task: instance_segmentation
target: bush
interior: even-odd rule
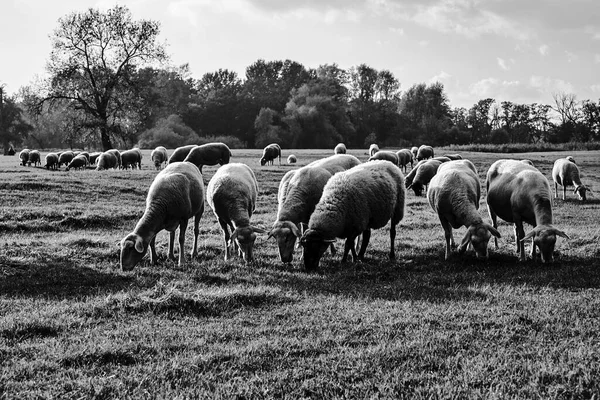
[[[168,148],[174,148],[189,144],[195,144],[199,141],[199,137],[196,132],[186,125],[178,115],[170,115],[169,117],[159,120],[156,126],[143,132],[139,137],[137,146],[141,148],[154,148],[157,146],[164,146]]]

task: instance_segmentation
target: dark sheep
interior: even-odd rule
[[[275,158],[279,157],[279,165],[281,165],[281,148],[278,144],[274,143],[265,147],[263,151],[263,155],[260,161],[262,167],[269,162],[272,166]]]

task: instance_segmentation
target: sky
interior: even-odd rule
[[[245,69],[257,60],[292,60],[311,68],[334,63],[344,69],[365,64],[379,71],[388,69],[398,80],[403,91],[416,84],[442,82],[451,106],[468,108],[485,97],[522,104],[540,103],[554,105],[553,95],[563,93],[574,94],[578,100],[600,100],[600,5],[594,0],[245,0],[35,0],[2,0],[0,31],[0,83],[8,94],[15,94],[20,88],[46,76],[45,66],[51,50],[49,37],[58,26],[59,18],[91,8],[105,10],[117,4],[128,6],[134,19],[150,19],[160,22],[162,41],[166,42],[171,64],[175,66],[188,63],[193,78],[199,79],[205,74],[222,68],[237,72],[240,78],[245,78]]]

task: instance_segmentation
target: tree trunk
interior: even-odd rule
[[[100,129],[101,135],[101,139],[103,150],[104,152],[113,148],[110,138],[108,127],[107,127],[105,123],[104,125],[102,125]]]

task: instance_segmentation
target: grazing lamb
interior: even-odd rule
[[[346,154],[347,150],[347,149],[344,143],[340,143],[336,145],[334,149],[334,154]]]
[[[122,165],[121,153],[116,149],[111,149],[106,151],[108,153],[110,153],[114,155],[117,161],[115,169],[120,169]]]
[[[48,169],[56,170],[58,165],[58,154],[56,153],[50,152],[52,153],[48,153],[45,157],[45,167]]]
[[[67,171],[71,170],[69,169],[81,170],[85,169],[88,163],[88,161],[85,155],[79,154],[71,160],[71,162],[67,165],[66,170]]]
[[[413,155],[413,160],[417,160],[418,161],[417,159],[418,147],[414,146],[412,147],[411,148],[411,152]]]
[[[342,262],[345,262],[350,250],[355,261],[363,258],[371,236],[371,229],[380,229],[390,221],[390,259],[395,259],[394,241],[396,236],[396,225],[404,216],[405,196],[404,178],[400,169],[389,162],[377,160],[361,164],[348,170],[336,174],[326,183],[322,196],[309,220],[308,229],[303,234],[300,242],[303,247],[304,263],[307,270],[313,270],[317,268],[320,260],[327,247],[338,238],[346,238]],[[362,241],[360,250],[357,256],[354,246],[355,239],[362,234]]]
[[[427,193],[429,204],[437,214],[444,231],[446,244],[445,255],[445,260],[450,259],[451,247],[455,245],[452,230],[463,226],[467,228],[459,248],[459,253],[463,254],[469,245],[474,249],[477,257],[488,259],[488,243],[492,234],[499,239],[500,233],[489,224],[484,223],[478,211],[480,199],[481,187],[476,168],[470,160],[455,160],[440,165],[436,175],[431,179]]]
[[[412,152],[408,149],[402,149],[398,151],[397,150],[396,154],[398,157],[398,166],[402,168],[404,173],[406,173],[409,162],[411,166],[411,170],[413,167],[413,156]]]
[[[460,160],[464,158],[459,154],[446,154],[442,156],[450,159],[451,160]]]
[[[191,150],[197,146],[198,145],[192,144],[190,145],[182,146],[175,149],[168,160],[169,165],[170,163],[184,161],[188,155]]]
[[[151,153],[151,159],[156,169],[159,170],[162,168],[163,164],[167,163],[168,159],[168,155],[167,150],[164,146],[157,146]]]
[[[278,244],[281,262],[288,263],[292,261],[296,239],[301,236],[301,224],[308,224],[311,215],[322,194],[326,183],[335,173],[349,169],[360,164],[360,160],[352,155],[338,154],[311,163],[304,167],[285,174],[279,186],[278,197],[278,209],[277,218],[268,237],[274,237]],[[336,253],[332,242],[331,247],[332,253]]]
[[[99,156],[103,153],[101,152],[94,152],[89,155],[89,164],[91,165],[95,165]]]
[[[369,157],[371,157],[380,150],[377,144],[371,144],[368,151]]]
[[[516,160],[501,159],[493,163],[487,172],[486,181],[488,211],[494,227],[497,228],[497,217],[514,224],[517,249],[520,261],[526,261],[524,241],[532,238],[531,257],[535,260],[537,246],[540,250],[541,259],[543,263],[552,262],[557,235],[569,239],[564,232],[552,226],[552,210],[551,191],[549,183],[545,176],[537,169],[523,162]],[[524,221],[535,227],[525,236],[523,225]],[[497,239],[494,240],[497,248]]]
[[[137,167],[140,168],[141,162],[141,152],[136,149],[132,149],[120,152],[121,162],[121,169],[128,169],[130,166],[132,170]]]
[[[574,185],[574,194],[577,194],[582,202],[586,201],[586,193],[590,189],[581,183],[579,167],[567,157],[555,161],[553,166],[552,175],[554,183],[554,190],[555,198],[558,197],[558,185],[561,185],[563,189],[563,194],[562,199],[565,200],[566,196],[566,190],[567,186]]]
[[[27,149],[23,149],[19,154],[20,165],[25,166],[27,165],[29,158],[29,154],[31,150]]]
[[[102,153],[98,158],[96,164],[96,171],[112,169],[118,168],[118,162],[114,152],[107,151]]]
[[[274,159],[279,157],[279,165],[281,165],[281,149],[279,145],[275,143],[270,144],[263,149],[263,153],[262,157],[260,161],[261,167],[268,163],[272,165],[274,164]]]
[[[432,147],[427,145],[421,145],[418,149],[416,157],[417,162],[418,161],[426,159],[433,158],[434,156],[434,151]]]
[[[154,265],[158,261],[155,247],[156,235],[163,229],[170,232],[168,258],[175,261],[174,250],[175,231],[179,226],[179,250],[178,265],[181,266],[185,261],[185,235],[189,219],[194,217],[194,240],[191,255],[192,259],[197,256],[197,245],[199,233],[199,223],[204,211],[204,197],[205,193],[202,175],[196,167],[188,163],[178,162],[170,164],[157,174],[149,189],[144,213],[132,232],[122,240],[120,263],[123,271],[131,270],[143,257],[150,246],[150,262]]]
[[[31,150],[29,154],[28,160],[27,162],[28,166],[34,165],[34,167],[41,166],[41,155],[39,151],[40,150]]]
[[[297,161],[297,157],[293,154],[292,154],[288,156],[287,161],[288,164],[295,164]]]
[[[379,160],[383,160],[391,162],[398,167],[399,163],[399,159],[396,153],[391,151],[379,150],[381,151],[378,151],[369,158],[368,161]]]
[[[426,190],[428,185],[431,180],[436,174],[439,167],[443,163],[439,160],[431,159],[426,161],[422,164],[415,166],[416,172],[412,180],[407,189],[412,189],[416,196],[422,196],[424,188]]]
[[[184,161],[193,163],[195,165],[199,168],[201,173],[204,165],[214,165],[218,164],[223,165],[229,163],[232,154],[229,148],[225,143],[216,142],[197,146],[191,149]]]
[[[61,152],[59,155],[58,165],[59,169],[64,163],[65,166],[69,164],[75,156],[73,152],[74,151],[67,151]]]
[[[209,182],[207,189],[207,202],[211,207],[223,231],[225,246],[225,261],[230,258],[230,247],[235,250],[236,244],[240,254],[246,262],[251,262],[253,258],[253,246],[258,233],[267,233],[263,229],[250,225],[250,219],[255,209],[258,192],[258,186],[256,178],[252,170],[246,164],[238,163],[232,163],[221,166],[215,173]],[[230,227],[232,231],[231,237],[229,231]]]

